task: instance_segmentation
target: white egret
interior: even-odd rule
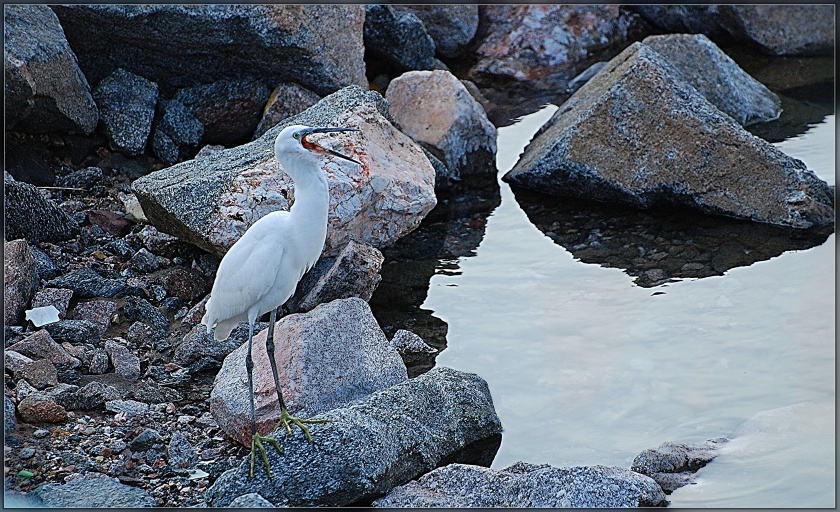
[[[274,353],[273,331],[278,309],[291,297],[301,277],[319,258],[326,240],[329,196],[326,176],[321,168],[325,155],[331,155],[362,165],[358,161],[319,145],[308,138],[314,134],[336,132],[359,131],[353,128],[318,128],[296,125],[282,129],[275,142],[275,157],[295,183],[294,202],[290,210],[271,212],[255,222],[224,256],[220,263],[202,321],[209,333],[215,325],[215,340],[225,340],[237,324],[248,321],[249,331],[246,365],[250,396],[251,432],[250,476],[253,478],[255,451],[259,450],[269,477],[271,473],[263,442],[269,442],[281,453],[276,439],[263,436],[257,432],[254,401],[252,343],[254,324],[261,315],[271,312],[266,345],[282,415],[276,427],[283,425],[291,435],[293,425],[300,426],[309,442],[313,440],[305,424],[325,421],[297,418],[289,414],[282,396]]]

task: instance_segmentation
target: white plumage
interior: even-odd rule
[[[289,211],[272,212],[256,221],[229,250],[220,263],[202,321],[209,334],[215,326],[214,339],[219,340],[227,339],[235,325],[248,321],[249,333],[245,360],[248,379],[251,414],[251,446],[250,477],[254,472],[255,451],[260,450],[269,478],[271,476],[263,442],[269,442],[281,451],[276,439],[257,433],[254,403],[252,343],[254,324],[258,318],[267,312],[272,312],[266,343],[266,349],[272,369],[281,412],[279,425],[284,425],[291,435],[291,424],[300,427],[308,440],[312,440],[305,423],[318,423],[324,420],[310,420],[293,417],[287,411],[280,386],[274,354],[273,332],[277,309],[291,297],[301,277],[319,258],[326,240],[329,197],[327,178],[321,167],[325,156],[330,154],[355,163],[360,163],[307,139],[313,134],[357,130],[344,128],[312,128],[300,125],[284,128],[275,140],[275,156],[283,169],[295,182],[294,202]]]

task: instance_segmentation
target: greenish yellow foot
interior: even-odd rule
[[[252,435],[250,461],[250,477],[254,477],[255,454],[258,449],[263,460],[268,477],[271,478],[270,466],[267,457],[265,448],[262,442],[267,442],[275,447],[279,454],[283,454],[282,450],[279,445],[277,440],[273,438],[259,435],[257,432]]]
[[[281,411],[281,416],[276,428],[279,428],[282,424],[291,435],[292,431],[292,425],[298,426],[304,433],[307,439],[311,444],[312,438],[308,429],[305,424],[325,423],[327,419],[304,419],[295,417],[289,414],[289,413],[284,407]]]

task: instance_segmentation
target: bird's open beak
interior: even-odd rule
[[[307,137],[312,134],[319,133],[347,132],[354,131],[361,131],[355,128],[311,128],[301,139],[301,143],[306,150],[325,152],[338,157],[355,163],[359,165],[363,165],[356,160],[337,152],[327,148],[325,148],[315,143],[308,140]]]

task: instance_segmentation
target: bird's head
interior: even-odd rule
[[[295,125],[284,128],[278,135],[275,142],[275,155],[278,161],[285,166],[293,159],[314,161],[315,157],[322,157],[328,154],[361,165],[361,163],[349,157],[330,149],[323,147],[313,140],[313,135],[324,133],[359,131],[355,128],[333,128],[311,127],[300,125]]]

